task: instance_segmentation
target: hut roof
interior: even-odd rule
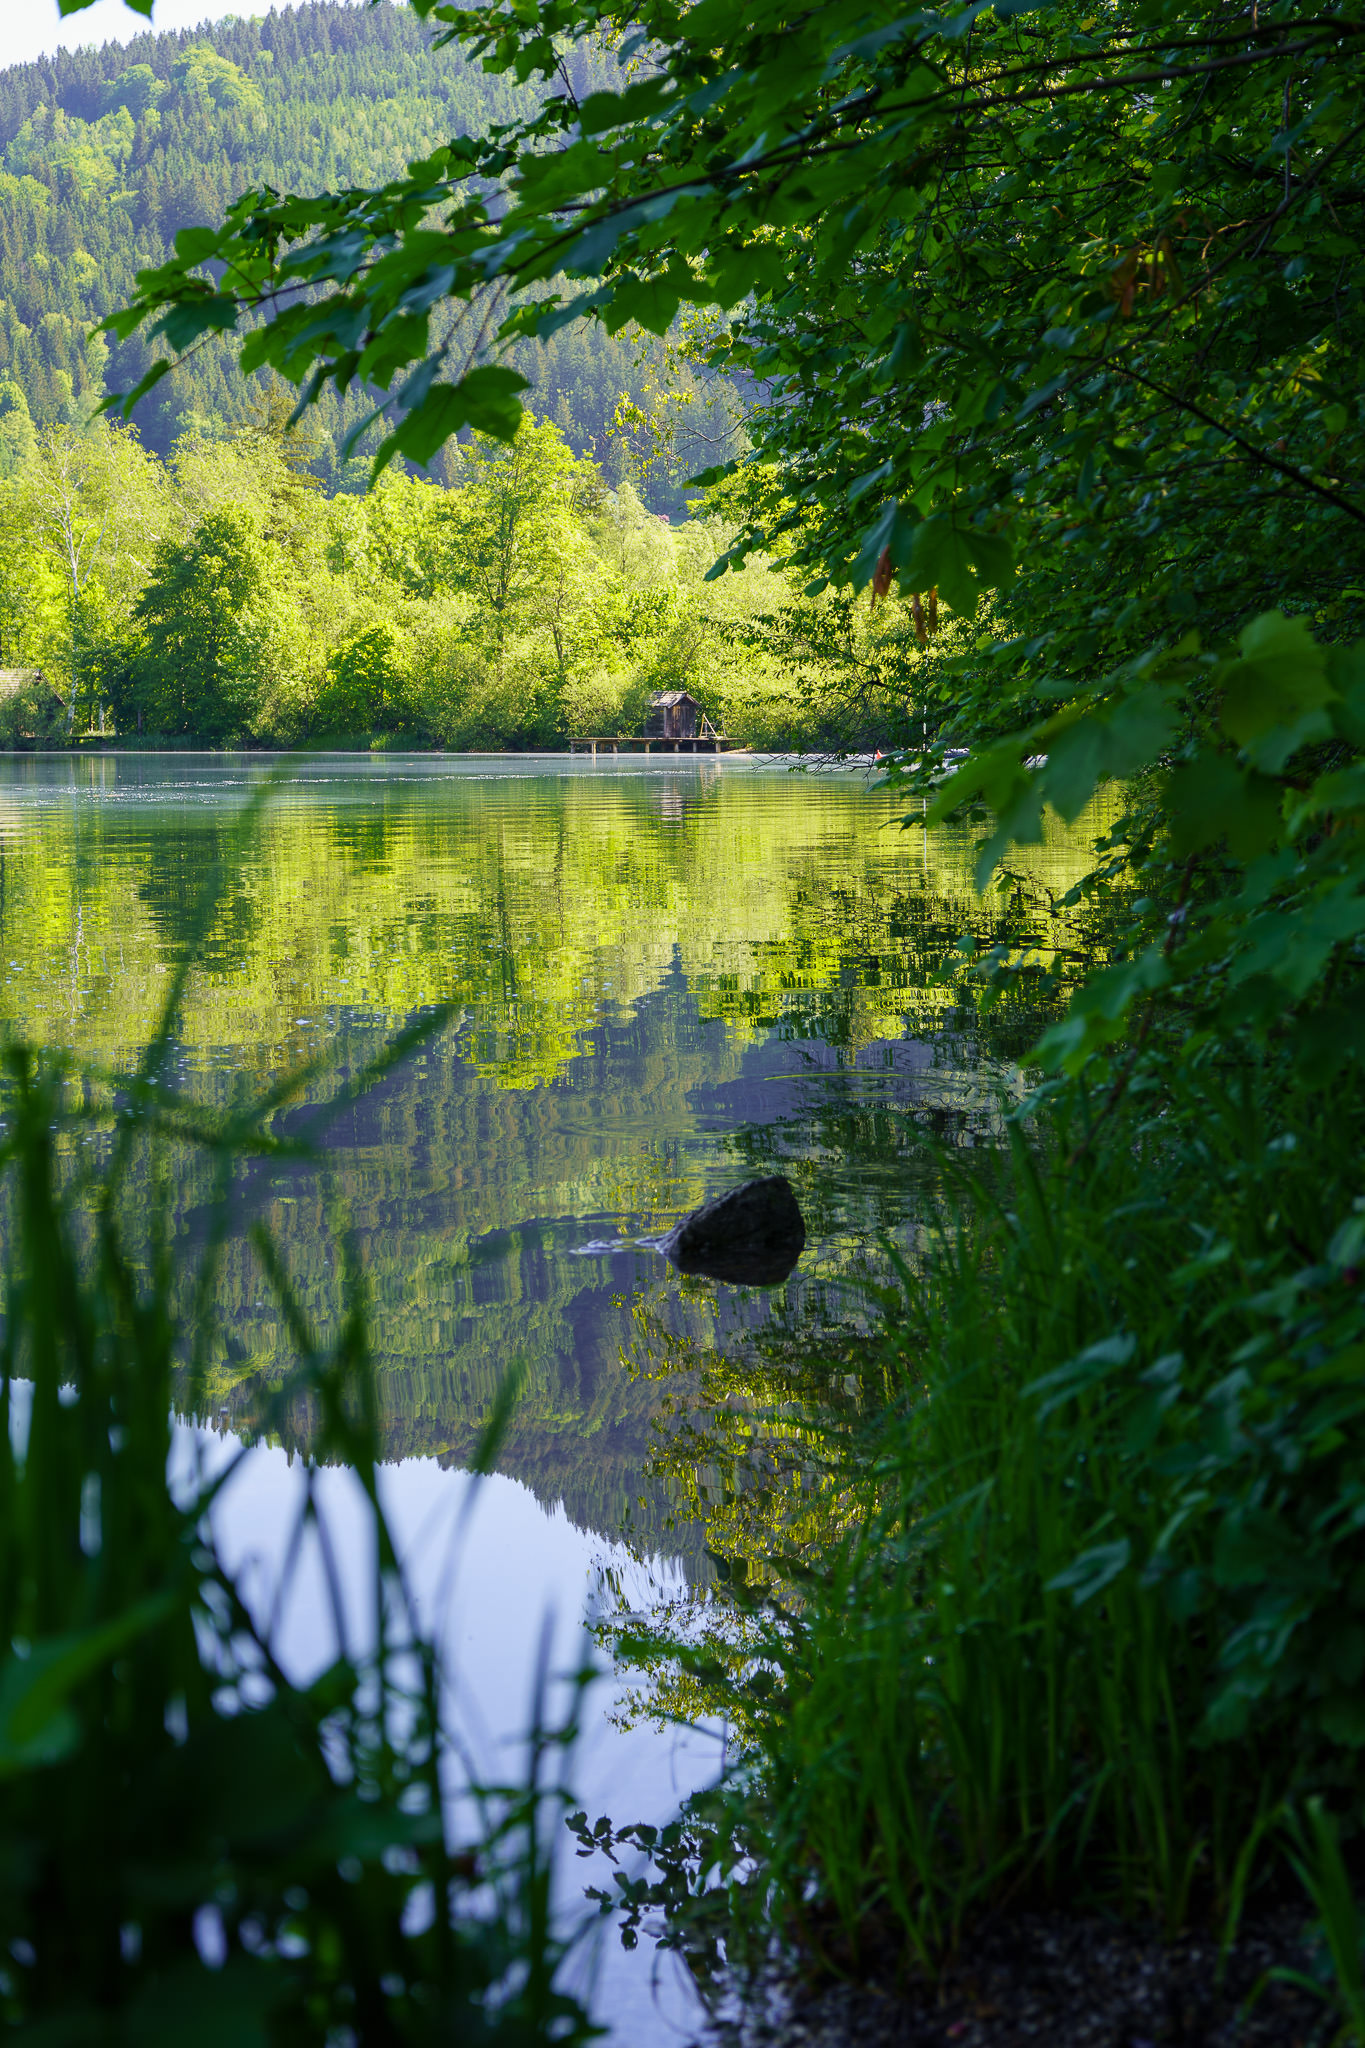
[[[665,707],[675,705],[683,702],[698,703],[687,690],[674,690],[653,695],[650,700],[651,706]]]

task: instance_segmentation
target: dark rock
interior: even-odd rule
[[[733,1284],[775,1285],[786,1279],[797,1263],[806,1242],[805,1226],[794,1192],[785,1176],[777,1175],[745,1184],[701,1206],[659,1241],[659,1248],[681,1273],[704,1275]]]

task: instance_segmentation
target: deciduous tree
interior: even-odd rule
[[[216,742],[247,731],[265,673],[270,638],[267,608],[268,572],[265,550],[244,514],[227,507],[207,514],[187,540],[166,540],[158,551],[152,577],[135,607],[134,618],[146,636],[138,673],[138,707],[152,731],[192,735]]]

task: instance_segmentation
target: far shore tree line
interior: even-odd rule
[[[390,469],[370,496],[328,495],[307,467],[307,438],[289,432],[283,399],[264,399],[255,425],[222,438],[182,437],[164,462],[133,431],[102,421],[35,428],[19,386],[0,384],[0,669],[40,669],[48,688],[14,692],[0,705],[0,745],[58,745],[89,740],[280,746],[336,743],[464,749],[557,748],[574,736],[639,733],[654,693],[687,688],[730,737],[763,750],[858,746],[903,736],[909,671],[921,655],[910,612],[894,600],[877,614],[832,592],[809,600],[792,576],[761,558],[710,582],[706,573],[730,539],[723,490],[698,501],[692,517],[671,523],[648,510],[629,482],[610,489],[596,463],[575,457],[558,425],[528,416],[511,446],[476,438],[447,452],[445,483]]]

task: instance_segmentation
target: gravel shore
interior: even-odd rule
[[[788,1994],[786,2016],[715,2036],[746,2048],[1326,2048],[1338,2025],[1321,1999],[1298,1987],[1266,1979],[1275,1966],[1311,1972],[1301,1909],[1249,1918],[1221,1970],[1217,1942],[1196,1936],[1167,1945],[1156,1932],[1096,1919],[1021,1914],[978,1931],[937,1989],[906,1992],[852,1984]]]

